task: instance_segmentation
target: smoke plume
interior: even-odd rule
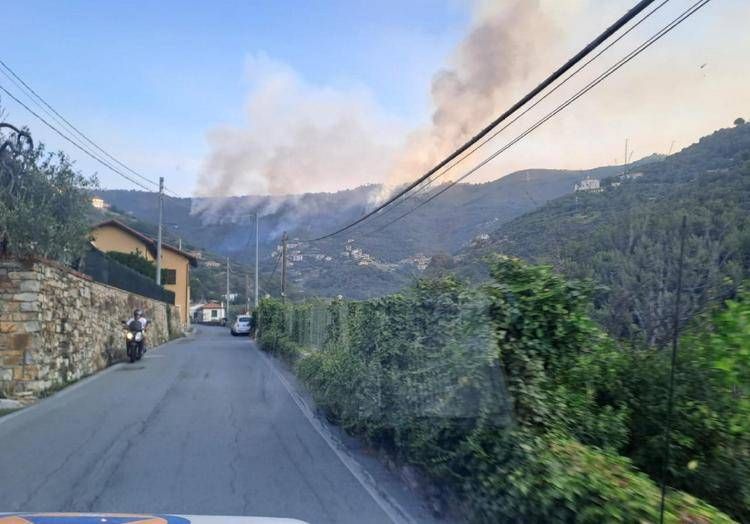
[[[278,195],[308,192],[330,192],[346,187],[354,187],[378,180],[389,167],[389,162],[401,134],[396,121],[385,116],[366,90],[339,90],[307,84],[290,69],[262,55],[249,57],[247,68],[251,91],[246,106],[246,125],[239,127],[225,126],[211,131],[208,137],[211,151],[201,171],[198,192],[201,196],[243,194],[271,194]]]
[[[391,189],[420,176],[484,126],[633,5],[629,0],[598,1],[594,0],[517,0],[505,2],[475,2],[472,23],[429,86],[431,108],[426,124],[408,132],[404,124],[384,110],[367,90],[324,87],[308,84],[292,70],[261,55],[251,57],[247,66],[251,88],[246,107],[246,123],[241,126],[225,126],[209,133],[211,152],[201,169],[200,195],[263,194],[277,195],[315,191],[334,191],[370,183],[383,184],[383,191],[373,193],[378,200]],[[706,132],[729,125],[750,103],[750,75],[744,55],[750,47],[750,34],[743,25],[750,14],[750,4],[742,0],[728,0],[721,5],[713,3],[638,58],[478,173],[471,181],[495,179],[516,170],[537,167],[579,169],[622,161],[623,141],[628,137],[637,157],[666,152],[673,141],[675,152]],[[671,2],[576,78],[496,139],[487,149],[510,140],[686,8]],[[463,174],[463,169],[444,177],[443,182]],[[471,157],[474,162],[486,156],[482,154]]]
[[[203,196],[241,194],[286,194],[316,191],[333,191],[370,183],[397,184],[413,177],[462,141],[508,99],[510,86],[525,79],[552,30],[551,23],[543,16],[536,0],[519,0],[501,9],[488,10],[478,6],[476,23],[452,58],[449,66],[434,75],[430,92],[434,107],[430,125],[407,135],[398,120],[385,114],[366,90],[349,91],[309,85],[288,68],[262,55],[250,56],[247,67],[251,90],[246,106],[246,126],[225,126],[211,131],[208,137],[211,153],[202,167],[198,193]]]
[[[425,172],[487,124],[492,116],[509,105],[521,84],[528,84],[530,73],[540,69],[540,57],[557,31],[551,19],[541,11],[537,0],[519,0],[500,7],[479,8],[474,26],[458,47],[449,66],[434,75],[431,87],[431,96],[434,108],[430,124],[411,133],[405,145],[397,156],[388,178],[388,185],[393,185],[410,180]]]

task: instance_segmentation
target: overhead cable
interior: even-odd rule
[[[574,95],[504,146],[496,151],[457,179],[448,183],[428,198],[413,208],[385,224],[379,228],[367,233],[369,235],[379,232],[414,212],[444,193],[485,165],[518,142],[559,113],[633,59],[663,37],[693,14],[710,2],[710,0],[699,0],[671,22],[624,57]]]
[[[639,26],[661,8],[671,0],[663,0],[663,1],[620,35],[565,78],[532,104],[525,109],[511,120],[486,137],[449,166],[447,166],[436,176],[426,181],[414,192],[401,199],[386,211],[390,212],[407,202],[416,198],[423,194],[440,179],[447,174],[467,158],[483,147],[501,133],[528,113],[555,92],[621,40]]]
[[[9,66],[0,58],[0,72],[7,78],[52,120],[56,122],[60,128],[64,128],[74,136],[75,140],[68,137],[64,137],[69,142],[99,161],[97,156],[90,155],[87,147],[76,141],[83,140],[92,146],[102,154],[128,172],[141,180],[158,188],[159,182],[143,175],[112,155],[79,129],[61,114],[40,95]],[[26,105],[21,103],[18,99],[3,89],[12,98],[26,109],[31,111]],[[109,169],[113,169],[109,164],[100,162]],[[166,188],[164,189],[174,196],[178,196]],[[62,136],[62,132],[57,128],[55,131]],[[38,115],[32,112],[36,117],[41,119]],[[112,170],[117,174],[122,174],[117,171]],[[153,191],[151,188],[146,190]]]
[[[648,7],[656,0],[641,0],[632,8],[543,81],[468,141],[431,169],[399,191],[385,202],[356,220],[332,232],[316,238],[304,240],[308,242],[319,241],[339,234],[366,220],[412,190],[461,155],[484,137],[491,133],[493,129],[534,98],[579,63],[588,55]]]
[[[61,137],[73,145],[87,155],[117,174],[139,187],[147,191],[152,191],[152,189],[145,186],[141,183],[122,172],[84,147],[79,144],[57,128],[19,99],[0,83],[0,89],[25,109],[47,126],[54,131]]]

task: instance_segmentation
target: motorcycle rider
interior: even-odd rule
[[[126,323],[127,326],[130,326],[131,322],[136,321],[140,322],[141,326],[141,330],[143,333],[143,339],[142,343],[143,347],[143,353],[146,353],[145,336],[146,329],[148,325],[148,320],[144,316],[142,310],[138,309],[135,309],[132,317]]]

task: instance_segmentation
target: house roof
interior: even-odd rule
[[[216,303],[208,303],[199,307],[198,309],[223,309],[223,305]]]
[[[117,220],[111,219],[97,224],[93,229],[109,226],[117,228],[137,238],[146,245],[153,256],[156,256],[157,246],[157,240],[144,234]],[[187,259],[192,267],[197,267],[197,259],[188,253],[166,243],[162,242],[162,248],[169,250]]]

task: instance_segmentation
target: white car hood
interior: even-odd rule
[[[305,524],[304,522],[296,519],[260,517],[184,515],[164,514],[129,514],[107,513],[20,513],[0,513],[0,524],[227,524],[231,523],[244,524]]]

